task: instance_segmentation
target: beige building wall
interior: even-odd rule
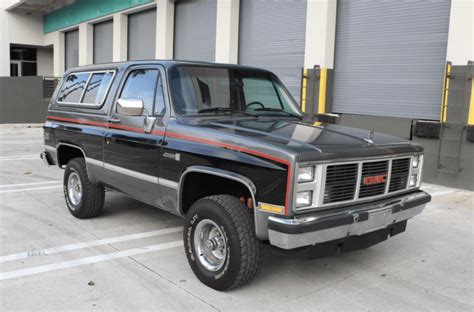
[[[453,65],[466,65],[468,61],[474,61],[474,0],[452,0],[451,6],[450,19],[448,38],[447,61],[451,61]]]
[[[43,48],[37,48],[37,75],[40,76],[48,76],[50,77],[54,75],[54,56],[53,47],[45,47]]]

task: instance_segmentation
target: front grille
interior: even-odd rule
[[[384,161],[370,162],[363,163],[362,172],[360,180],[360,185],[359,198],[369,197],[384,194],[386,186],[388,173],[389,160]]]
[[[406,188],[408,179],[410,162],[410,158],[404,158],[402,159],[396,159],[392,161],[391,176],[390,184],[389,188],[389,192],[392,192],[404,189]]]
[[[342,201],[350,200],[354,198],[357,181],[358,171],[358,164],[342,164],[340,165],[331,165],[327,167],[326,172],[326,180],[324,197],[323,202],[324,204],[337,202]]]
[[[326,170],[326,176],[324,190],[323,205],[332,204],[379,196],[403,190],[408,187],[407,183],[410,170],[410,157],[401,158],[382,160],[361,161],[357,162],[331,165],[327,165]]]

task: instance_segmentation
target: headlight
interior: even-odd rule
[[[413,187],[417,185],[417,182],[418,178],[417,174],[412,174],[410,177],[409,183],[409,187]]]
[[[299,168],[298,175],[298,183],[310,182],[314,180],[314,167],[310,166],[311,167],[305,167]]]
[[[420,156],[418,155],[414,156],[412,158],[412,168],[418,168],[420,163]]]
[[[313,192],[311,191],[302,191],[304,192],[299,192],[297,193],[296,202],[296,206],[297,208],[302,207],[311,206],[312,202],[312,198]]]

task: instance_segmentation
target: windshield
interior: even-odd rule
[[[237,114],[258,116],[269,115],[288,116],[302,118],[301,114],[294,101],[276,78],[271,74],[247,69],[194,66],[177,66],[171,70],[170,80],[175,108],[178,114],[191,116],[202,115]]]

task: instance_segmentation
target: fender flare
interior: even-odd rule
[[[203,166],[190,166],[183,172],[180,178],[178,186],[178,211],[181,216],[185,216],[182,210],[182,198],[184,183],[186,177],[188,173],[197,172],[216,176],[229,179],[240,183],[246,187],[249,191],[251,195],[254,206],[254,210],[256,210],[257,204],[256,198],[257,190],[253,182],[248,178],[240,174],[230,171],[211,167]]]
[[[90,163],[90,158],[87,158],[84,149],[77,145],[63,142],[61,142],[56,145],[56,151],[58,167],[61,168],[61,166],[59,160],[59,148],[62,146],[67,146],[78,149],[82,154],[83,154],[86,165],[86,170],[89,178],[90,180],[92,176],[91,176],[88,164],[89,161]]]

